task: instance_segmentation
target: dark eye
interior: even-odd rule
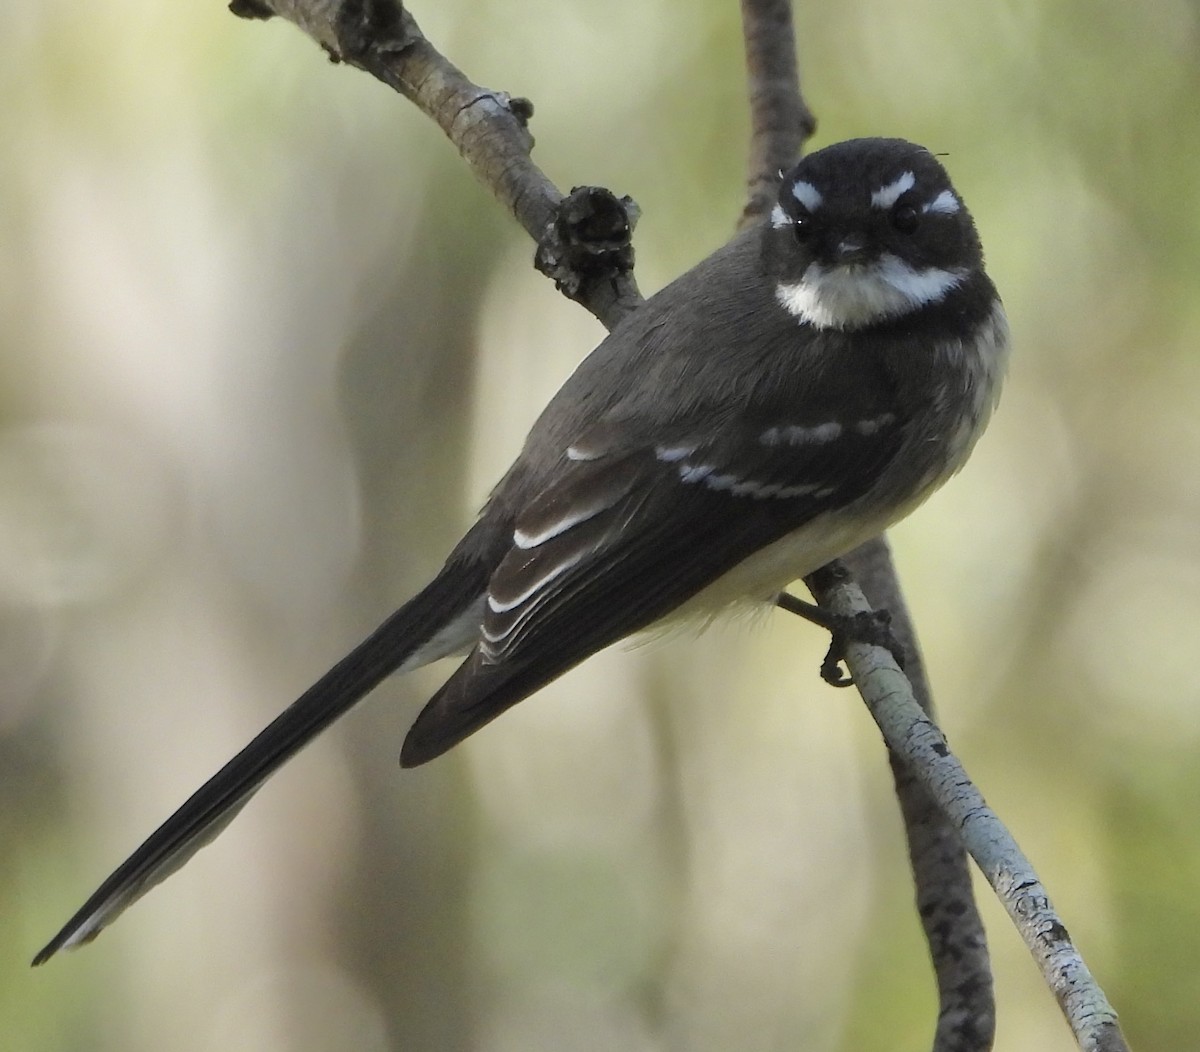
[[[919,227],[919,215],[915,207],[909,204],[898,204],[892,209],[890,217],[893,227],[902,234],[911,234]]]
[[[814,230],[814,222],[811,213],[802,209],[796,215],[793,222],[793,236],[798,243],[805,243],[810,239]]]

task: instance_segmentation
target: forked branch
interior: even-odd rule
[[[1121,1052],[1126,1049],[1115,1015],[1079,957],[1026,860],[950,754],[939,731],[917,703],[911,686],[885,650],[852,642],[847,651],[848,664],[895,757],[896,782],[907,824],[922,913],[938,973],[942,1001],[935,1052],[982,1052],[990,1047],[993,1015],[985,946],[959,852],[946,840],[945,812],[1000,896],[1044,971],[1084,1052]],[[432,46],[399,0],[232,0],[231,11],[245,18],[283,17],[299,26],[333,58],[365,70],[412,101],[441,127],[465,160],[538,244],[537,266],[609,328],[642,303],[633,278],[629,238],[638,213],[632,202],[596,188],[579,188],[566,198],[530,158],[529,101],[477,86]],[[815,124],[799,92],[789,0],[743,0],[753,125],[747,218],[759,215],[766,206],[778,171],[793,160]],[[896,620],[906,616],[886,547],[880,539],[849,557],[875,602],[891,609]],[[809,581],[820,602],[836,612],[849,614],[869,608],[858,586],[822,572]],[[900,622],[899,632],[907,632],[917,653],[910,622]],[[924,698],[929,695],[918,665],[917,681]]]

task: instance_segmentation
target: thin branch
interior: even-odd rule
[[[816,127],[816,120],[800,93],[791,0],[741,0],[741,6],[747,70],[751,128],[747,165],[747,202],[740,225],[746,226],[766,214],[775,201],[780,172],[794,164]]]
[[[1084,1052],[1129,1052],[1114,1011],[1075,947],[1028,860],[950,750],[944,736],[918,704],[910,684],[887,649],[853,641],[846,646],[846,662],[891,751],[918,780],[939,808],[950,818],[971,855],[1004,906],[1033,955]],[[837,615],[850,616],[872,610],[863,593],[842,567],[832,564],[806,579],[819,601]]]
[[[904,823],[915,887],[918,912],[930,951],[939,993],[939,1010],[933,1052],[985,1052],[993,1047],[996,1020],[993,981],[984,926],[975,901],[966,849],[948,816],[937,806],[911,768],[889,751],[894,784]],[[882,535],[851,552],[844,561],[873,608],[891,613],[891,627],[907,654],[905,671],[920,706],[931,719],[934,714],[933,700],[915,627],[906,604],[886,539]]]
[[[478,86],[426,39],[412,15],[395,0],[233,0],[229,8],[240,17],[262,19],[277,15],[295,23],[318,43],[333,60],[358,67],[396,90],[437,123],[473,171],[537,243],[536,265],[569,297],[578,301],[609,328],[643,302],[632,273],[633,255],[630,240],[638,213],[635,203],[601,188],[580,187],[565,196],[530,157],[534,142],[527,125],[534,108],[528,100]]]
[[[936,977],[940,1005],[932,1052],[989,1052],[996,1033],[994,991],[985,931],[974,897],[966,853],[947,817],[938,810],[915,776],[890,756],[895,789],[904,822],[918,910]],[[763,217],[775,199],[779,171],[793,164],[817,123],[803,96],[798,77],[791,0],[741,0],[751,112],[751,136],[748,177],[748,199],[742,216],[742,226]],[[933,701],[914,624],[907,609],[889,547],[882,536],[849,554],[845,560],[876,608],[890,611],[894,631],[911,656],[907,669],[924,710],[933,715]]]

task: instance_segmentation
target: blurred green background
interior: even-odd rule
[[[928,1049],[935,1006],[883,750],[858,699],[818,683],[823,634],[782,617],[596,658],[428,768],[401,774],[395,761],[408,720],[445,673],[440,667],[389,685],[278,776],[223,837],[92,946],[31,972],[27,960],[113,867],[214,769],[435,569],[543,403],[602,331],[530,268],[531,246],[424,117],[362,73],[331,65],[293,26],[235,20],[222,6],[8,0],[0,8],[0,400],[0,1047],[23,1050],[700,1051]],[[1002,409],[967,471],[892,535],[952,743],[1032,858],[1140,1052],[1193,1048],[1200,1028],[1200,696],[1195,669],[1200,608],[1200,191],[1200,73],[1196,0],[1019,0],[991,3],[851,1],[801,4],[797,24],[807,94],[822,123],[814,146],[863,133],[907,136],[941,152],[975,214],[1018,341]],[[726,239],[741,208],[746,117],[738,16],[734,0],[442,1],[412,5],[426,32],[480,82],[534,99],[538,160],[560,186],[595,182],[632,195],[645,211],[636,239],[641,285],[649,293]],[[1001,1052],[1068,1050],[1074,1045],[1024,948],[984,889],[997,977]]]

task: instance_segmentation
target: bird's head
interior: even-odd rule
[[[940,162],[927,149],[900,139],[867,138],[845,141],[810,154],[783,176],[778,201],[766,222],[764,249],[767,270],[775,283],[777,301],[797,319],[822,329],[853,330],[896,319],[941,301],[982,266],[982,250],[972,219]]]

